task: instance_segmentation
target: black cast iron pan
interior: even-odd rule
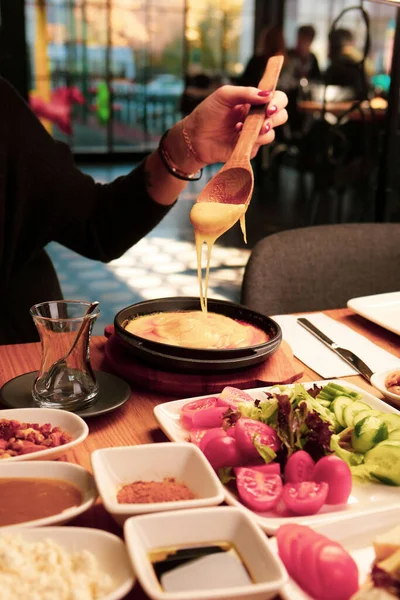
[[[264,361],[278,349],[282,339],[282,333],[279,324],[269,317],[249,309],[244,306],[227,301],[214,299],[208,299],[208,310],[231,318],[249,323],[258,327],[267,333],[269,337],[268,341],[255,346],[233,349],[196,349],[166,344],[148,340],[131,333],[125,329],[127,323],[134,318],[152,313],[191,310],[200,310],[199,297],[170,297],[140,302],[127,307],[118,312],[114,319],[115,333],[128,346],[135,357],[162,370],[194,373],[219,372],[246,368]]]

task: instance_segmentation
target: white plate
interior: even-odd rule
[[[24,462],[16,464],[10,464],[9,461],[3,460],[0,464],[0,479],[5,478],[14,478],[12,479],[28,478],[59,479],[74,485],[80,490],[82,497],[81,503],[77,506],[73,506],[59,513],[43,518],[1,527],[0,529],[20,527],[34,527],[68,523],[67,522],[86,511],[96,500],[98,495],[97,490],[93,476],[81,466],[65,462],[45,461],[31,461],[28,463]]]
[[[399,335],[400,335],[400,291],[389,293],[367,296],[350,299],[347,303],[348,308],[367,319]]]
[[[93,554],[97,560],[101,571],[108,574],[113,580],[115,585],[113,590],[105,596],[101,596],[101,600],[122,600],[133,587],[135,580],[125,545],[119,537],[106,531],[83,527],[68,527],[26,528],[21,529],[15,534],[30,542],[35,542],[48,539],[53,541],[69,552],[86,550]],[[11,532],[4,530],[2,534],[7,535]]]
[[[395,527],[398,523],[398,508],[380,515],[379,520],[372,519],[368,516],[360,516],[353,519],[349,522],[339,524],[330,524],[325,527],[321,527],[319,531],[331,539],[341,543],[345,549],[349,552],[357,564],[359,571],[359,582],[361,586],[364,583],[370,571],[375,555],[372,543],[377,536],[386,532]],[[300,588],[292,578],[280,591],[280,595],[286,600],[312,600],[312,597]],[[271,542],[277,552],[277,546],[276,539],[272,537]]]
[[[23,455],[2,459],[0,459],[0,464],[5,461],[12,462],[39,460],[52,460],[59,457],[64,454],[70,449],[76,446],[85,440],[89,432],[88,426],[82,418],[75,414],[64,410],[43,408],[22,408],[20,409],[10,409],[0,410],[0,419],[13,419],[23,422],[43,424],[50,423],[53,427],[57,426],[71,435],[72,439],[71,441],[60,446]]]
[[[361,484],[353,483],[352,493],[346,506],[338,508],[333,506],[325,505],[318,514],[309,516],[295,517],[296,522],[310,526],[318,530],[325,523],[350,521],[357,515],[368,515],[382,513],[396,507],[400,510],[400,497],[399,488],[370,482]],[[162,403],[154,408],[154,414],[161,428],[170,440],[177,442],[188,441],[189,432],[181,426],[179,418],[180,410],[183,405],[196,399],[209,396],[210,395]],[[279,517],[272,512],[256,513],[245,507],[232,492],[225,487],[225,501],[231,505],[240,507],[251,514],[266,533],[273,534],[280,525],[293,521],[294,517]],[[363,395],[363,400],[373,408],[383,412],[400,414],[397,410],[355,385],[343,380],[325,380],[308,383],[304,383],[305,387],[316,385],[321,386],[326,385],[329,381],[333,381],[338,384],[355,390]],[[262,392],[272,389],[270,387],[245,390],[255,399],[261,399],[265,398]]]
[[[385,384],[386,378],[389,374],[397,370],[392,368],[378,373],[374,373],[371,377],[371,384],[385,396],[398,406],[400,406],[400,395],[391,392],[386,388]]]

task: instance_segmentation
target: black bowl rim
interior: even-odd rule
[[[180,356],[178,358],[185,360],[202,363],[206,360],[216,360],[219,362],[232,361],[236,357],[243,360],[245,352],[253,352],[246,357],[250,358],[266,351],[270,348],[274,348],[276,344],[280,344],[282,337],[282,331],[280,325],[270,317],[249,308],[243,305],[226,300],[211,298],[208,299],[208,306],[215,303],[235,308],[246,311],[259,318],[276,330],[268,341],[255,345],[232,349],[214,349],[194,348],[169,344],[146,339],[130,332],[122,325],[126,320],[121,321],[120,315],[133,308],[136,310],[142,306],[151,307],[152,304],[157,304],[161,302],[195,302],[199,303],[199,297],[190,297],[180,296],[178,297],[169,297],[146,300],[130,305],[122,309],[115,315],[114,322],[114,327],[117,335],[128,343],[146,351],[150,350],[169,358],[177,358],[176,353],[177,349],[190,352],[194,355],[198,354],[207,355],[197,359],[193,357],[184,358]],[[224,358],[220,356],[228,354],[228,357]],[[150,310],[144,314],[151,314]],[[178,308],[173,312],[179,312]],[[155,309],[154,312],[160,312]]]

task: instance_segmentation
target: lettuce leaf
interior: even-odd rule
[[[217,473],[220,480],[222,484],[226,484],[236,479],[235,475],[232,467],[223,467],[218,469]]]
[[[258,452],[263,459],[265,463],[269,463],[275,460],[276,456],[277,456],[274,450],[268,446],[263,444],[260,442],[258,440],[259,435],[256,434],[253,438],[253,443]]]
[[[243,416],[259,421],[269,424],[273,421],[276,414],[277,408],[278,403],[276,397],[272,397],[261,401],[255,400],[254,403],[241,403],[238,405],[238,409]]]
[[[330,443],[330,447],[331,451],[335,453],[338,457],[345,461],[350,467],[360,465],[364,462],[364,454],[348,450],[340,446],[340,442],[341,438],[339,434],[335,434],[331,436]]]

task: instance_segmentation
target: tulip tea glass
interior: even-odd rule
[[[50,301],[35,305],[29,310],[39,333],[41,341],[41,365],[32,390],[33,399],[42,407],[66,409],[72,411],[86,407],[94,401],[98,393],[98,385],[90,361],[90,338],[94,323],[99,313],[99,307],[95,308],[90,314],[86,314],[92,303],[80,301]]]

